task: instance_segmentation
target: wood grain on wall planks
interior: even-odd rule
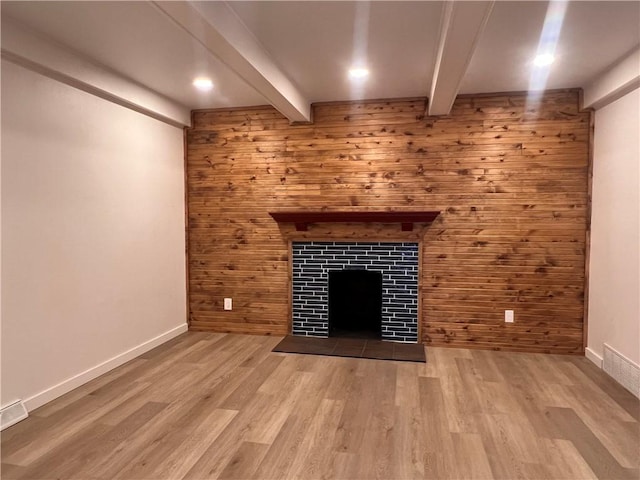
[[[537,104],[528,104],[526,95],[516,94],[459,97],[449,117],[424,117],[425,98],[314,105],[314,124],[293,126],[271,106],[193,112],[193,127],[187,133],[187,170],[189,229],[189,277],[190,325],[192,330],[283,335],[290,332],[289,243],[292,239],[420,240],[422,245],[421,284],[422,341],[428,344],[535,352],[581,353],[583,349],[585,250],[589,202],[587,192],[590,161],[590,112],[579,110],[579,91],[547,92]],[[368,210],[440,210],[443,214],[432,224],[401,233],[397,224],[315,224],[306,232],[296,232],[293,225],[279,225],[268,215],[268,211],[301,209]],[[515,324],[504,324],[504,309],[515,309]],[[223,311],[223,297],[233,297],[234,310]]]

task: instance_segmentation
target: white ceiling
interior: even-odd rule
[[[429,88],[435,59],[441,13],[442,2],[265,2],[230,2],[231,7],[271,54],[274,60],[292,79],[311,102],[353,99],[354,95],[364,98],[382,98],[426,96]],[[351,65],[357,63],[368,64],[371,75],[361,91],[355,93],[346,73]]]
[[[621,2],[605,1],[573,1],[568,3],[556,50],[556,61],[552,64],[546,88],[570,88],[583,87],[597,75],[640,44],[640,2],[634,1]],[[548,2],[509,2],[496,2],[486,28],[476,50],[461,87],[461,93],[528,91],[532,60],[536,51],[545,19]]]
[[[239,21],[229,37],[230,23],[215,28],[227,38],[236,38],[232,43],[255,69],[251,72],[224,49],[215,45],[215,38],[178,19],[165,2],[110,2],[17,2],[3,1],[1,5],[3,20],[7,17],[90,59],[191,109],[257,105],[277,102],[264,85],[271,82],[277,91],[282,78],[308,102],[377,98],[428,96],[436,67],[444,2],[428,1],[353,2],[345,1],[235,1],[224,4]],[[640,2],[573,1],[568,4],[556,48],[556,61],[550,69],[547,88],[583,87],[597,75],[640,44]],[[528,89],[532,63],[544,25],[548,2],[497,1],[494,5],[485,28],[477,39],[471,60],[461,81],[459,93],[520,91]],[[355,86],[347,79],[347,68],[355,62],[366,64],[372,73],[367,81]],[[203,95],[190,84],[195,76],[210,76],[216,86],[212,92]],[[247,49],[261,52],[261,58],[245,54]],[[193,7],[203,12],[213,4],[202,4]]]

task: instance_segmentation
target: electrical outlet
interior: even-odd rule
[[[514,321],[514,311],[512,310],[505,310],[505,322],[508,323],[513,323]]]
[[[224,298],[224,310],[232,310],[232,298]]]

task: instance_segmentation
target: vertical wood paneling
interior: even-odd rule
[[[315,105],[313,125],[292,125],[271,107],[203,111],[194,113],[194,127],[187,132],[187,171],[189,222],[190,325],[193,330],[283,334],[289,331],[289,240],[294,239],[420,239],[422,243],[421,333],[424,343],[499,349],[577,353],[583,350],[583,308],[590,138],[590,113],[578,110],[578,91],[560,91],[547,93],[538,105],[528,105],[526,95],[514,94],[460,97],[448,117],[424,117],[425,99],[415,99]],[[436,222],[412,232],[400,232],[397,224],[312,224],[307,232],[296,232],[292,225],[279,225],[268,215],[268,211],[301,209],[370,210],[442,210]],[[515,309],[515,324],[504,324],[504,309]],[[233,297],[234,311],[223,311],[223,297]]]

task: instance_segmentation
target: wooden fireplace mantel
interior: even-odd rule
[[[281,223],[293,223],[297,231],[306,231],[310,223],[400,223],[402,231],[413,231],[413,223],[431,223],[440,213],[440,211],[280,211],[278,212],[269,212],[276,222]]]

